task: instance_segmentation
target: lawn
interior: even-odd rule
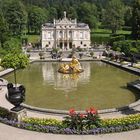
[[[28,41],[30,43],[35,43],[40,42],[40,38],[41,40],[40,35],[27,35]]]
[[[91,34],[95,36],[108,37],[111,35],[111,30],[107,29],[92,29],[91,32]],[[131,33],[131,31],[122,30],[118,30],[117,33],[118,34],[120,34],[127,35]]]

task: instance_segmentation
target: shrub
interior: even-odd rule
[[[118,35],[116,36],[112,36],[110,37],[110,41],[109,42],[111,43],[109,43],[112,47],[113,43],[113,42],[120,41],[124,41],[125,40],[125,36],[123,35]]]
[[[131,52],[140,53],[140,41],[131,40],[127,40],[125,41],[118,41],[113,43],[112,49],[116,51],[117,48],[120,48],[121,52],[123,52],[127,55],[130,55]]]
[[[140,123],[140,114],[136,114],[138,115],[130,115],[127,117],[120,118],[110,119],[106,119],[102,120],[101,124],[102,124],[103,127],[107,127],[118,126],[126,126],[138,123]]]
[[[9,111],[7,109],[0,107],[0,117],[5,118],[7,118],[9,114]]]
[[[98,44],[103,44],[101,43],[108,44],[110,37],[108,36],[94,36],[94,33],[92,37],[91,35],[91,42],[94,43],[96,42]]]
[[[67,127],[71,129],[74,129],[80,131],[84,131],[82,130],[87,129],[96,128],[100,126],[100,120],[96,110],[97,109],[91,108],[88,110],[87,109],[85,114],[78,113],[74,111],[76,110],[72,109],[70,109],[69,114],[69,116],[65,117],[65,121],[64,119],[63,124]]]
[[[55,119],[47,119],[33,118],[24,118],[23,117],[22,122],[31,124],[36,125],[40,125],[47,126],[45,125],[52,126],[61,126],[62,124],[62,122]]]

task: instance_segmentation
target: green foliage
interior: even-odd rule
[[[10,39],[4,43],[3,49],[8,53],[16,53],[14,52],[18,53],[21,53],[21,49],[22,51],[21,47],[21,43],[19,39],[16,38],[12,38]]]
[[[33,118],[24,118],[23,117],[22,122],[27,123],[33,124],[36,125],[43,125],[46,126],[44,125],[53,126],[61,126],[62,125],[62,121],[61,121],[54,119],[47,119]]]
[[[103,21],[102,23],[108,27],[108,28],[112,30],[112,34],[115,34],[117,30],[121,28],[122,25],[124,25],[124,6],[122,2],[120,1],[122,0],[116,0],[118,1],[114,0],[112,0],[108,2],[105,12],[103,14]]]
[[[49,9],[48,20],[52,22],[54,21],[52,20],[58,18],[58,16],[57,9],[53,7],[50,7]]]
[[[41,28],[41,25],[45,22],[47,18],[47,13],[46,15],[47,11],[46,10],[36,6],[31,6],[33,7],[30,7],[28,14],[28,31],[29,33],[33,31],[35,34],[39,33]]]
[[[0,46],[3,47],[4,42],[8,39],[9,35],[8,32],[9,34],[7,23],[0,9]]]
[[[128,117],[118,118],[110,119],[106,119],[102,120],[102,122],[101,123],[103,127],[107,127],[118,126],[122,126],[120,125],[126,126],[131,124],[138,123],[140,122],[140,114],[135,114],[137,115],[129,115]]]
[[[8,26],[10,30],[13,35],[21,35],[24,31],[26,27],[27,19],[27,13],[25,7],[21,1],[17,0],[11,0],[6,3],[5,4],[4,12],[4,16],[8,24]]]
[[[109,43],[112,47],[113,42],[120,41],[124,41],[125,40],[125,36],[123,35],[118,35],[116,36],[111,36],[110,39]]]
[[[115,50],[118,48],[120,48],[121,52],[123,52],[127,55],[131,54],[129,53],[131,52],[140,53],[140,41],[131,40],[128,40],[124,41],[118,41],[113,43],[112,49]]]
[[[4,118],[8,117],[9,113],[9,111],[7,109],[0,107],[0,117]]]
[[[21,53],[22,49],[21,48],[21,44],[20,39],[16,38],[10,38],[10,39],[4,42],[3,47],[0,47],[0,54],[2,58],[4,56],[8,53]]]
[[[10,112],[8,110],[1,107],[0,108],[0,122],[1,122],[20,128],[34,131],[60,134],[100,134],[118,132],[127,131],[131,130],[138,129],[140,128],[140,114],[136,114],[128,115],[126,117],[107,119],[98,119],[100,118],[96,115],[95,114],[97,113],[95,109],[91,108],[90,110],[86,110],[86,114],[77,114],[72,108],[70,111],[70,115],[68,119],[66,118],[65,120],[61,121],[54,119],[34,118],[28,118],[30,117],[21,118],[23,119],[19,122],[17,122],[9,120],[8,121]],[[72,118],[73,116],[73,120]]]
[[[72,129],[75,129],[81,131],[88,129],[96,128],[100,126],[100,119],[98,115],[96,110],[94,108],[90,108],[90,110],[86,110],[86,113],[85,114],[77,113],[76,113],[74,109],[70,109],[70,111],[69,116],[65,117],[65,120],[63,121],[63,125]]]
[[[91,37],[91,40],[94,44],[96,41],[97,44],[101,44],[102,43],[107,44],[109,41],[110,37],[108,36],[109,37],[105,36],[94,36],[94,33]]]
[[[86,2],[82,2],[84,3],[81,3],[78,9],[78,13],[79,21],[85,22],[85,23],[89,24],[90,28],[96,28],[97,26],[97,21],[98,23],[97,18],[98,14],[97,13],[97,9],[96,5],[92,3],[93,4]]]
[[[6,55],[2,58],[1,63],[0,65],[5,68],[11,68],[15,69],[24,68],[28,65],[29,61],[27,56],[23,54],[14,54],[10,53]]]
[[[75,8],[73,7],[69,7],[67,14],[67,17],[73,19],[77,18],[78,16]]]
[[[57,48],[53,48],[52,51],[54,53],[58,53],[59,49]]]
[[[132,37],[135,39],[140,39],[140,0],[134,0],[133,4],[132,15]]]
[[[132,17],[132,7],[128,6],[126,6],[125,11],[124,18],[125,22],[125,26],[127,26],[131,27],[132,25],[132,21],[131,23]]]

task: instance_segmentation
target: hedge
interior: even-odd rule
[[[91,35],[91,42],[94,43],[100,44],[105,43],[103,44],[108,44],[108,43],[110,39],[110,37],[108,36],[94,36],[94,33],[92,37]]]

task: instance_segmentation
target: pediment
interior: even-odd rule
[[[72,24],[72,22],[66,18],[64,18],[61,20],[60,21],[58,24]]]

